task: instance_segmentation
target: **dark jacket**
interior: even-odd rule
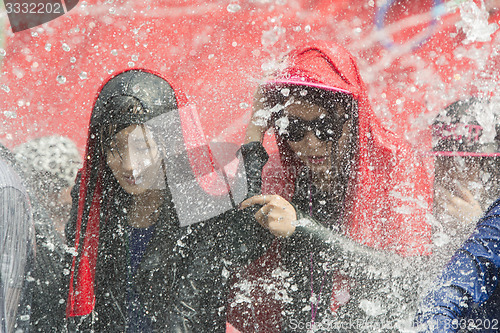
[[[76,251],[69,260],[69,292],[67,314],[70,319],[70,330],[124,331],[130,321],[127,305],[131,304],[129,296],[135,293],[140,303],[139,311],[143,311],[148,322],[146,331],[171,332],[223,332],[225,328],[225,307],[227,288],[226,280],[232,271],[261,255],[272,236],[258,224],[248,210],[240,211],[234,208],[209,219],[184,227],[180,226],[179,206],[174,207],[170,186],[175,175],[165,170],[169,165],[181,160],[186,162],[186,166],[178,176],[180,180],[193,176],[191,163],[201,163],[196,158],[196,149],[186,152],[187,141],[194,139],[185,135],[184,129],[170,127],[153,138],[159,145],[175,143],[176,152],[181,151],[190,158],[172,160],[165,154],[162,166],[170,182],[163,191],[164,201],[150,240],[135,273],[129,272],[129,229],[125,210],[131,197],[121,187],[113,176],[100,147],[103,123],[119,124],[118,131],[131,125],[125,121],[137,121],[141,124],[164,115],[173,116],[166,120],[179,119],[180,109],[186,104],[185,98],[160,76],[143,70],[131,70],[119,74],[109,80],[100,91],[94,107],[89,132],[85,162],[72,193],[73,201],[71,216],[66,232],[69,243]],[[140,114],[120,114],[114,118],[107,114],[106,103],[116,96],[131,96],[139,100],[145,111]],[[182,193],[184,200],[196,203],[199,198],[191,193]],[[198,170],[204,177],[207,167],[200,165]],[[177,130],[180,134],[174,140],[168,135]],[[210,207],[190,206],[196,209],[209,210]],[[204,188],[198,188],[198,193],[207,193]],[[165,125],[165,121],[158,121],[157,126]],[[179,127],[193,125],[181,123]],[[190,182],[201,186],[202,182]]]
[[[60,332],[64,326],[65,310],[67,293],[67,289],[65,283],[65,266],[64,262],[65,258],[66,248],[64,241],[54,228],[54,224],[46,212],[32,195],[31,199],[33,211],[33,219],[35,228],[36,248],[36,259],[32,275],[33,279],[32,285],[33,293],[31,308],[30,325],[30,331],[35,332]]]
[[[461,329],[470,330],[477,332],[497,332],[500,328],[500,291],[499,287],[500,267],[500,198],[487,210],[484,217],[480,219],[473,233],[470,237],[454,255],[432,288],[424,298],[421,304],[415,321],[419,332],[457,332]]]
[[[271,236],[254,219],[250,210],[240,211],[234,210],[212,219],[187,227],[179,227],[174,208],[166,203],[162,209],[151,240],[138,268],[131,280],[127,278],[127,238],[129,232],[123,212],[114,211],[109,214],[112,218],[102,225],[96,273],[96,303],[93,313],[82,320],[71,320],[70,330],[85,331],[93,329],[98,332],[124,332],[127,324],[127,289],[129,281],[139,297],[140,301],[153,320],[153,331],[164,332],[225,332],[225,307],[227,295],[227,280],[230,272],[236,271],[261,255],[269,244]],[[74,226],[75,217],[73,213],[68,227]],[[73,191],[74,196],[78,191],[78,182]],[[68,235],[73,235],[72,230],[68,229]],[[123,232],[121,236],[117,238],[117,232]]]

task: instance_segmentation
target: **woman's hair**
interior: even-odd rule
[[[139,99],[135,97],[119,95],[111,98],[104,103],[103,117],[98,129],[98,134],[99,138],[98,145],[98,154],[95,156],[101,156],[104,164],[103,169],[103,180],[106,185],[105,192],[114,193],[116,201],[125,207],[129,205],[131,197],[119,184],[116,180],[108,166],[106,161],[108,152],[111,150],[111,144],[116,134],[122,130],[132,125],[140,125],[146,138],[145,120],[149,118],[143,117],[147,111]]]
[[[135,97],[129,96],[115,96],[104,104],[106,117],[102,117],[104,118],[101,124],[100,131],[100,145],[101,153],[105,156],[115,135],[122,130],[132,125],[141,123],[137,121],[138,117],[134,117],[134,115],[144,114],[145,109],[140,100]]]

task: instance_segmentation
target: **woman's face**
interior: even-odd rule
[[[161,160],[158,147],[149,130],[142,125],[132,125],[117,133],[111,141],[110,146],[106,153],[107,157],[107,164],[121,187],[128,193],[134,195],[139,195],[149,190],[155,190],[165,188],[164,178],[161,167]]]
[[[290,148],[303,163],[314,173],[320,174],[328,172],[332,169],[332,166],[340,166],[340,156],[349,147],[349,140],[348,138],[350,130],[349,121],[346,121],[341,128],[342,133],[338,133],[339,140],[321,140],[322,136],[316,127],[315,129],[313,124],[319,124],[323,118],[327,121],[344,121],[346,111],[340,105],[337,111],[337,117],[333,117],[323,108],[315,104],[302,100],[297,100],[285,108],[285,112],[289,119],[297,119],[306,121],[313,125],[306,130],[303,137],[300,141],[287,141]]]

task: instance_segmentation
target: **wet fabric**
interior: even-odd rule
[[[370,248],[384,250],[406,257],[430,254],[430,228],[425,219],[431,208],[431,184],[429,174],[417,153],[404,141],[382,126],[369,105],[365,87],[353,57],[342,47],[321,42],[307,44],[292,51],[284,61],[284,70],[267,79],[263,89],[280,89],[292,86],[325,90],[350,95],[358,103],[356,116],[357,134],[355,145],[354,162],[347,180],[344,200],[332,202],[313,192],[307,177],[308,172],[277,134],[279,156],[271,156],[263,172],[263,193],[281,195],[295,206],[301,216],[317,218],[322,227],[313,232],[309,227],[297,227],[295,234],[279,242],[262,258],[252,266],[237,284],[241,291],[245,284],[270,286],[273,291],[269,292],[266,287],[256,287],[251,293],[242,293],[251,299],[248,308],[234,312],[234,326],[247,333],[260,326],[266,332],[285,331],[321,322],[329,312],[336,312],[354,296],[377,289],[376,284],[368,284],[362,290],[363,282],[356,283],[356,277],[345,276],[334,269],[325,268],[331,259],[320,255],[323,248],[328,255],[330,246],[326,241],[329,233],[345,234],[349,238]],[[344,256],[345,264],[349,266],[351,257]],[[241,303],[237,292],[233,303]],[[329,208],[320,208],[328,202]],[[356,293],[356,285],[361,292]],[[259,303],[258,298],[266,300]]]
[[[129,227],[128,233],[129,237],[129,247],[128,251],[129,263],[129,270],[127,276],[128,285],[127,294],[127,306],[129,319],[128,320],[130,324],[128,328],[128,332],[146,332],[151,330],[148,319],[143,311],[139,298],[135,291],[135,286],[130,284],[134,283],[131,277],[135,274],[138,267],[148,246],[154,231],[155,225],[147,228],[137,228]]]
[[[29,197],[21,180],[12,167],[0,158],[0,237],[1,241],[0,246],[1,261],[0,270],[0,294],[1,298],[0,311],[1,318],[0,325],[0,332],[12,332],[17,329],[28,330],[31,302],[31,290],[32,284],[29,277],[30,272],[33,268],[34,250],[34,232]]]
[[[317,42],[298,48],[288,57],[287,68],[275,78],[269,78],[270,82],[284,80],[292,77],[294,81],[302,81],[302,86],[315,85],[323,85],[335,90],[349,91],[358,103],[358,128],[356,165],[348,185],[348,193],[344,222],[347,235],[363,244],[376,248],[387,249],[403,255],[429,254],[430,234],[430,227],[424,218],[431,200],[430,191],[431,187],[429,175],[421,160],[411,146],[381,125],[379,119],[375,116],[369,103],[365,86],[361,78],[354,59],[343,47]],[[287,184],[294,181],[294,172],[302,167],[291,165],[292,157],[282,149],[281,154],[281,170],[275,168],[270,172],[281,172],[284,177],[278,177],[274,174],[264,174],[264,192],[272,191],[282,195],[286,198],[292,198],[295,188]]]
[[[500,291],[498,287],[498,278],[500,274],[500,200],[497,200],[487,211],[484,217],[480,219],[475,230],[468,240],[459,248],[424,298],[415,321],[419,332],[457,332],[461,329],[483,332],[490,332],[498,330],[500,318]]]
[[[168,187],[171,196],[176,208],[177,215],[181,226],[185,226],[212,218],[229,210],[236,208],[239,203],[244,200],[248,193],[245,169],[238,145],[222,142],[207,142],[198,117],[195,108],[191,106],[178,108],[175,112],[166,113],[148,120],[145,124],[155,138],[161,138],[160,145],[164,156],[162,161],[167,181],[163,185]]]
[[[60,332],[64,326],[65,300],[67,293],[64,284],[64,259],[66,250],[65,243],[55,229],[52,221],[37,196],[32,184],[23,172],[16,157],[0,144],[0,155],[16,172],[22,178],[27,190],[31,206],[35,235],[36,253],[33,257],[30,265],[29,294],[19,309],[25,309],[21,317],[25,323],[29,315],[29,332]],[[18,324],[17,327],[24,327],[26,324]]]
[[[53,222],[36,198],[32,196],[31,200],[36,239],[36,256],[32,275],[33,279],[33,294],[31,308],[30,325],[30,331],[37,332],[59,332],[64,328],[64,323],[67,291],[67,287],[64,283],[66,280],[64,259],[67,254],[67,248],[65,242],[60,235],[54,228]]]

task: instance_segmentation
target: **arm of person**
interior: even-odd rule
[[[255,219],[274,236],[285,238],[287,242],[300,244],[303,249],[309,248],[319,252],[323,251],[330,259],[332,263],[336,262],[340,265],[348,258],[354,258],[358,265],[349,270],[353,276],[359,276],[360,273],[367,272],[366,267],[378,267],[373,271],[388,272],[399,271],[409,265],[410,260],[405,260],[397,254],[364,246],[325,226],[308,215],[298,210],[289,202],[280,196],[268,194],[266,195],[255,195],[243,201],[240,205],[240,209],[247,209],[253,206],[259,207],[255,214]],[[252,142],[250,148],[248,144],[242,146],[243,155],[246,166],[250,161],[256,164],[251,170],[254,178],[260,179],[263,166],[267,160],[267,153],[264,162],[255,162],[261,159],[262,151],[266,152],[261,144]],[[369,273],[373,277],[378,274]]]
[[[419,332],[456,332],[461,328],[453,324],[453,320],[465,318],[473,308],[485,303],[491,296],[497,287],[500,270],[500,203],[498,200],[479,222],[473,234],[455,254],[441,275],[436,283],[436,287],[432,288],[424,297],[415,320]]]
[[[363,245],[355,241],[350,239],[339,231],[327,227],[304,212],[297,210],[297,215],[298,219],[294,223],[295,227],[295,231],[286,241],[307,245],[310,248],[322,253],[329,260],[331,268],[342,269],[349,276],[353,278],[362,278],[368,280],[381,280],[403,276],[406,271],[414,271],[413,267],[421,264],[427,258],[419,257],[404,258],[399,255],[389,251],[377,249]]]
[[[242,209],[256,204],[263,205],[255,214],[257,221],[275,236],[286,238],[286,242],[301,244],[300,247],[306,250],[312,248],[316,252],[323,252],[334,266],[339,266],[344,264],[346,258],[358,264],[351,266],[348,272],[353,278],[365,274],[373,278],[386,275],[392,275],[409,265],[404,263],[409,261],[396,254],[368,247],[351,240],[337,231],[325,226],[303,212],[296,210],[293,205],[278,195],[259,195],[245,200],[241,205]]]
[[[344,320],[370,320],[371,313],[368,308],[379,307],[383,316],[376,317],[384,323],[393,323],[412,317],[415,311],[418,294],[425,276],[425,270],[429,257],[421,256],[404,258],[397,254],[389,251],[372,248],[361,244],[348,238],[339,231],[326,226],[296,208],[281,197],[270,195],[265,196],[261,195],[244,202],[245,206],[254,202],[265,205],[255,214],[261,224],[282,238],[282,250],[291,254],[293,258],[291,264],[295,272],[302,270],[305,277],[309,268],[320,275],[325,274],[329,271],[341,272],[342,276],[353,282],[354,286],[350,291],[349,302],[341,307],[338,311],[338,316]],[[327,300],[332,292],[325,290],[326,294],[321,299]],[[323,304],[322,308],[329,305]],[[369,306],[365,304],[374,304]]]
[[[270,123],[270,118],[265,110],[265,107],[263,101],[264,96],[261,89],[257,89],[254,95],[253,111],[251,117],[249,124],[247,126],[244,143],[246,144],[252,142],[262,142],[263,140],[264,134],[269,127]]]

